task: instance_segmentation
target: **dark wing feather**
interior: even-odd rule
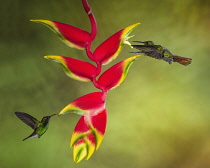
[[[36,129],[39,122],[37,119],[26,113],[20,112],[15,112],[16,116],[26,124],[31,127],[31,128],[35,130]]]
[[[162,59],[163,57],[164,56],[160,53],[156,51],[151,51],[149,52],[145,52],[146,55],[157,59]]]
[[[131,46],[141,51],[139,52],[135,52],[138,53],[143,53],[148,56],[158,59],[162,59],[163,56],[161,52],[162,51],[162,47],[159,45],[133,45]]]
[[[133,47],[141,51],[142,52],[156,51],[157,49],[157,45],[130,45]]]

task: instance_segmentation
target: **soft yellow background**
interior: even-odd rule
[[[39,119],[46,115],[57,113],[70,102],[83,95],[92,92],[97,91],[91,83],[84,83],[68,78],[63,72],[60,66],[43,58],[44,55],[63,55],[88,61],[85,52],[70,48],[60,41],[52,31],[42,25],[28,21],[32,19],[48,19],[73,25],[89,31],[90,27],[88,18],[84,11],[80,0],[59,0],[44,1],[32,0],[28,1],[22,0],[10,1],[3,1],[1,6],[0,47],[1,51],[0,74],[0,136],[0,168],[14,168],[18,167],[25,168],[112,168],[210,168],[210,69],[209,62],[210,54],[209,44],[210,34],[210,1],[206,0],[131,0],[127,1],[111,0],[102,1],[94,0],[89,1],[98,23],[99,33],[93,44],[93,49],[111,35],[121,29],[138,22],[142,23],[131,34],[136,36],[129,40],[151,40],[168,48],[177,55],[193,58],[193,63],[189,66],[185,67],[176,63],[170,65],[165,62],[146,57],[142,57],[133,64],[126,79],[122,85],[109,93],[107,101],[108,119],[107,130],[101,146],[88,161],[83,161],[78,164],[73,163],[72,152],[69,148],[69,140],[75,125],[80,117],[76,115],[66,115],[59,117],[53,117],[48,132],[40,138],[29,139],[25,142],[20,141],[32,132],[31,128],[24,124],[14,115],[15,111],[26,112]],[[125,46],[119,56],[111,65],[134,55],[128,52],[137,51]]]

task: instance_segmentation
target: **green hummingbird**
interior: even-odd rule
[[[143,54],[147,56],[149,56],[158,59],[163,60],[169,63],[170,65],[173,62],[178,62],[180,64],[185,65],[185,66],[190,64],[192,60],[191,58],[188,58],[175,55],[168,49],[160,45],[155,45],[153,41],[132,41],[135,42],[141,43],[144,45],[130,45],[133,47],[140,50],[139,52],[131,52],[134,53]]]
[[[52,116],[57,115],[55,114],[48,116],[43,117],[41,121],[38,120],[30,115],[26,113],[20,112],[15,112],[15,115],[26,124],[31,127],[34,131],[33,133],[24,139],[23,140],[23,141],[29,138],[33,138],[37,137],[40,138],[47,130],[49,126],[49,121]]]

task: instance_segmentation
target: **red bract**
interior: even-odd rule
[[[133,25],[132,25],[126,28],[121,30],[110,37],[106,40],[100,45],[97,47],[93,54],[94,54],[96,62],[100,62],[99,63],[104,65],[107,64],[116,58],[122,49],[123,45],[129,42],[127,41],[129,37],[128,36],[131,31],[138,25],[140,24],[138,23]]]
[[[52,55],[48,56],[45,56],[45,58],[51,60],[60,64],[63,68],[63,69],[67,75],[68,76],[76,80],[83,81],[85,82],[92,81],[94,77],[95,77],[97,72],[97,68],[91,64],[87,62],[71,58],[62,56],[57,56]]]
[[[71,142],[70,140],[70,145],[71,149],[72,147],[74,148],[73,155],[74,161],[77,163],[83,159],[85,156],[87,161],[91,156],[95,150],[97,150],[101,143],[105,132],[107,119],[107,113],[105,109],[96,114],[96,115],[85,114],[87,115],[81,117],[76,126],[72,135]]]
[[[106,92],[106,91],[110,91],[108,90],[115,88],[121,84],[125,79],[127,75],[129,68],[134,61],[141,56],[139,55],[137,55],[129,58],[116,64],[102,74],[98,80],[98,84],[100,88],[101,89]]]
[[[91,113],[91,115],[96,115],[97,113],[103,109],[105,109],[105,105],[106,93],[104,92],[95,92],[83,96],[79,98],[72,102],[63,109],[59,114],[60,115],[68,113],[76,113],[81,115],[85,115],[87,113]]]
[[[90,93],[79,98],[69,104],[59,112],[58,116],[69,113],[74,113],[82,115],[75,128],[71,138],[70,147],[73,148],[73,158],[76,163],[80,162],[84,158],[89,159],[94,151],[98,149],[102,141],[105,132],[107,119],[107,112],[105,107],[106,97],[108,91],[120,85],[125,80],[130,66],[141,55],[137,55],[129,58],[116,64],[107,70],[97,79],[101,72],[102,66],[114,60],[119,54],[124,44],[131,44],[127,41],[130,37],[128,35],[139,23],[134,24],[115,33],[96,48],[94,52],[91,51],[91,46],[97,34],[97,26],[95,18],[86,0],[82,0],[83,6],[89,18],[91,25],[91,33],[86,32],[86,31],[73,26],[58,22],[46,20],[31,20],[33,21],[41,23],[49,27],[69,46],[78,49],[85,49],[88,57],[97,64],[95,66],[87,62],[72,58],[61,56],[50,55],[44,57],[50,60],[55,61],[63,67],[65,73],[70,77],[77,80],[86,82],[91,81],[95,87],[101,90],[101,92],[96,92]]]
[[[83,30],[73,26],[66,24],[54,21],[46,20],[30,20],[32,21],[44,24],[45,25],[51,29],[59,36],[61,40],[69,46],[73,48],[81,49],[85,49],[87,46],[87,44],[91,42],[91,37],[90,33],[87,32]]]

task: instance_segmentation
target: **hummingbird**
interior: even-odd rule
[[[41,121],[40,121],[28,114],[23,112],[15,112],[15,115],[26,124],[31,127],[34,131],[32,134],[22,140],[23,141],[29,138],[33,138],[37,137],[40,138],[47,130],[49,126],[49,121],[52,116],[57,115],[55,114],[48,116],[43,117]]]
[[[148,56],[161,60],[163,60],[169,63],[170,65],[173,62],[177,62],[185,66],[191,64],[192,59],[190,58],[183,57],[175,55],[168,49],[160,45],[155,45],[153,41],[132,41],[135,42],[141,43],[144,45],[130,45],[133,47],[140,50],[141,51],[136,52],[132,52],[132,53],[145,54],[147,56]]]

